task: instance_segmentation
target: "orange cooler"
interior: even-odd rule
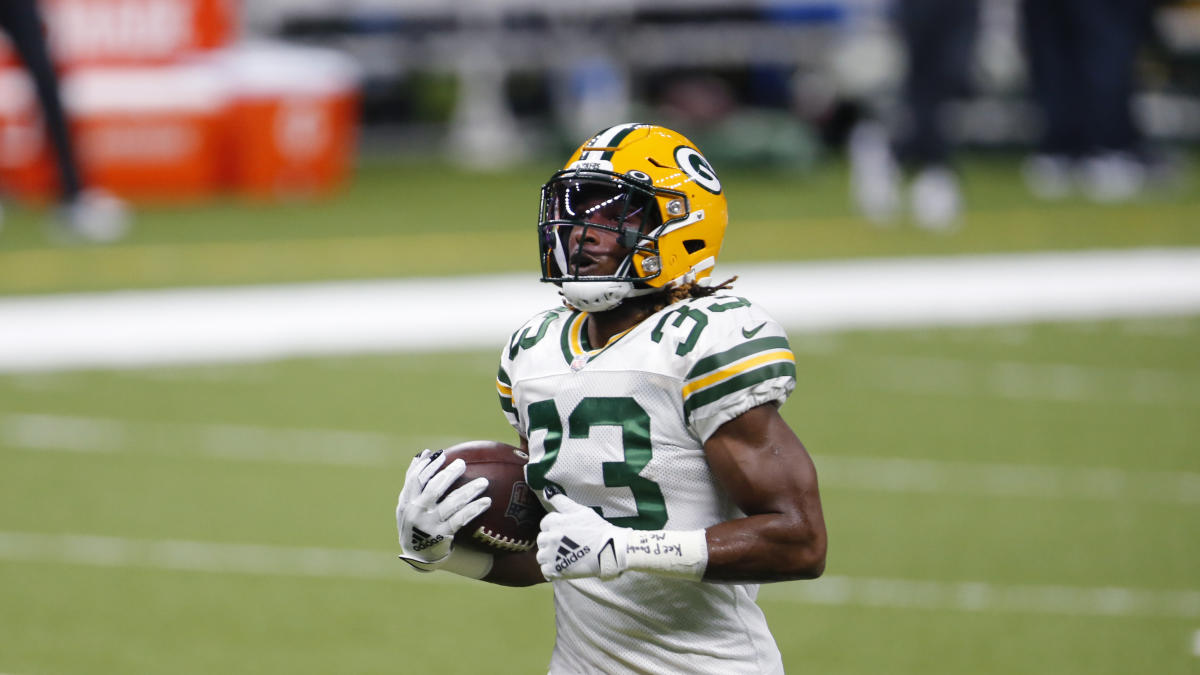
[[[250,44],[226,50],[214,55],[231,86],[231,107],[228,119],[230,149],[227,168],[232,189],[246,196],[267,199],[324,195],[341,185],[350,171],[356,148],[360,98],[359,89],[361,76],[357,65],[345,55],[329,50],[274,44]]]
[[[192,199],[211,195],[220,189],[220,149],[223,117],[227,106],[227,91],[216,69],[194,65],[167,65],[148,68],[86,68],[63,77],[61,88],[84,181],[127,198]],[[58,176],[53,150],[42,126],[41,115],[29,78],[22,69],[0,70],[0,177],[4,190],[24,198],[44,199],[58,193]]]
[[[89,182],[130,198],[191,199],[209,196],[221,189],[220,163],[222,124],[227,104],[227,89],[216,70],[193,63],[144,68],[89,68],[69,76],[64,83],[65,102],[72,115],[78,154]]]

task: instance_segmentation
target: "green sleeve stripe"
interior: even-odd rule
[[[504,412],[515,415],[515,409],[512,402],[512,398],[501,395],[499,397],[501,407]]]
[[[697,392],[684,401],[684,409],[685,415],[688,419],[694,410],[714,402],[726,396],[744,389],[749,388],[771,379],[785,376],[794,378],[796,373],[794,363],[787,361],[773,363],[742,373],[719,384]]]
[[[791,350],[786,337],[763,337],[745,342],[729,350],[700,359],[687,374],[686,379],[691,380],[715,371],[743,358],[757,353],[782,348]]]
[[[504,393],[498,393],[501,407],[505,413],[515,414],[515,409],[512,403],[511,395],[506,396]],[[502,366],[498,370],[497,376],[498,388],[502,386],[507,389],[511,390],[511,380]]]

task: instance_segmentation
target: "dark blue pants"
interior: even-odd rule
[[[40,14],[34,0],[0,0],[0,28],[7,33],[33,79],[47,129],[55,152],[59,172],[61,196],[64,200],[74,199],[81,191],[81,180],[60,94],[57,75],[50,58]]]
[[[1040,152],[1074,157],[1103,152],[1136,150],[1140,139],[1134,121],[1131,107],[1134,85],[1134,68],[1138,50],[1148,32],[1152,0],[1023,0],[1022,26],[1029,62],[1033,97],[1042,112],[1044,128],[1038,147]]]
[[[896,5],[896,20],[903,37],[908,60],[908,68],[903,92],[906,118],[897,152],[904,164],[915,165],[940,164],[949,162],[951,149],[946,130],[945,107],[950,100],[968,93],[970,86],[970,68],[973,61],[975,40],[978,30],[979,0],[899,0]]]

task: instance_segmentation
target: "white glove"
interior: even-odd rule
[[[599,515],[592,509],[579,504],[560,492],[548,488],[545,493],[552,508],[541,521],[536,558],[544,577],[549,580],[592,577],[611,580],[626,570],[626,540],[631,530],[614,526]]]
[[[604,580],[613,579],[630,570],[697,581],[702,579],[707,566],[708,552],[705,530],[663,530],[647,531],[618,527],[605,520],[593,509],[580,505],[555,488],[549,487],[544,492],[551,509],[541,522],[536,559],[543,575],[548,581],[589,577],[596,577]]]
[[[402,553],[399,557],[421,571],[432,571],[451,556],[453,536],[461,527],[487,509],[491,503],[490,497],[478,497],[487,489],[487,478],[479,477],[443,496],[449,486],[465,473],[466,465],[462,459],[457,459],[442,468],[446,457],[440,450],[432,453],[426,449],[413,460],[407,472],[404,485],[399,495],[396,511],[397,528]]]

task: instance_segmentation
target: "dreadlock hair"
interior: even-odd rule
[[[647,316],[656,313],[666,307],[686,299],[697,299],[711,296],[720,291],[729,289],[738,278],[736,275],[715,286],[702,285],[691,282],[679,285],[654,294],[626,299],[625,304],[636,303]],[[579,311],[563,297],[562,303],[564,307]]]
[[[703,285],[692,282],[686,283],[669,289],[658,296],[661,300],[653,306],[652,314],[672,304],[687,299],[697,299],[711,296],[722,290],[730,289],[738,277],[735,275],[715,286]]]

